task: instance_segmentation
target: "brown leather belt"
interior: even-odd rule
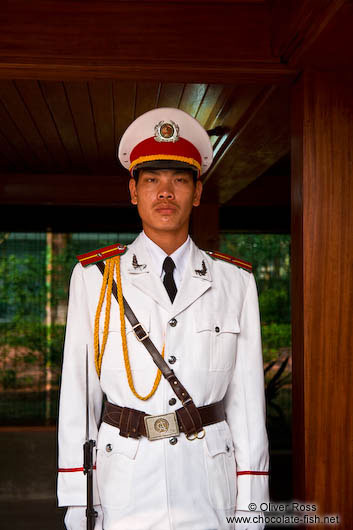
[[[167,437],[180,432],[188,433],[188,421],[186,408],[182,407],[173,412],[158,416],[148,416],[145,412],[134,409],[123,407],[107,402],[105,404],[102,421],[120,429],[120,436],[138,438],[141,436],[147,436],[150,440]],[[223,400],[209,405],[198,407],[203,426],[214,424],[225,420],[226,417]],[[153,432],[155,434],[161,431],[160,435],[150,436],[146,429],[146,421],[150,418],[156,419],[153,423],[158,427]],[[170,416],[175,414],[177,422],[177,432],[172,431],[168,432]],[[199,438],[202,436],[194,436]]]

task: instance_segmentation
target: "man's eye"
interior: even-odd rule
[[[151,183],[156,181],[157,180],[153,177],[149,177],[151,178],[147,178],[147,182]]]

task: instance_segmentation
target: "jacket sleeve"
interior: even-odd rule
[[[91,439],[97,440],[98,424],[101,414],[102,400],[102,393],[94,363],[93,334],[93,325],[89,312],[87,295],[82,265],[77,264],[71,278],[63,364],[60,396],[59,415],[58,447],[59,453],[58,488],[58,506],[86,506],[86,478],[83,472],[83,447],[86,437],[86,345],[88,346],[89,386],[89,435]],[[100,504],[96,483],[96,473],[94,470],[94,504]]]
[[[257,291],[254,276],[250,274],[240,318],[240,332],[238,338],[235,366],[233,376],[225,397],[225,405],[228,423],[230,427],[234,444],[237,473],[237,489],[236,510],[249,510],[249,503],[255,503],[260,511],[260,503],[269,501],[268,482],[268,468],[269,464],[264,387],[264,374],[261,341],[261,333]]]

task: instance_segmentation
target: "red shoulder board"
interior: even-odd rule
[[[83,267],[109,258],[124,254],[127,249],[127,245],[115,244],[100,249],[91,251],[85,254],[79,255],[76,257]]]
[[[206,251],[208,255],[215,259],[219,259],[233,264],[238,266],[239,267],[243,268],[249,272],[252,272],[252,264],[248,262],[234,257],[217,251]]]

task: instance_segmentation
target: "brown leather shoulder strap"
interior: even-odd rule
[[[168,365],[151,340],[148,334],[136,317],[123,295],[123,300],[125,315],[130,323],[137,338],[145,347],[151,356],[154,362],[160,370],[165,379],[166,379],[182,404],[185,410],[183,416],[185,427],[185,431],[187,435],[197,433],[201,431],[203,427],[201,418],[197,408],[194,403],[191,397],[185,388],[180,382],[173,371]],[[117,284],[113,279],[112,293],[118,303]],[[104,274],[105,266],[103,261],[95,263],[102,275]]]

